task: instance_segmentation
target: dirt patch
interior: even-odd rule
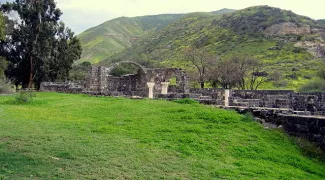
[[[6,142],[10,140],[10,139],[11,138],[8,137],[0,139],[0,144],[2,142]]]

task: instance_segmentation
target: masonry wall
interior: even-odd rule
[[[58,83],[52,82],[42,82],[40,88],[41,91],[50,92],[57,92],[74,93],[82,93],[84,89],[84,82],[80,81],[81,82],[72,82],[62,83],[56,82]]]
[[[202,95],[202,96],[204,96],[199,99],[203,99],[202,103],[209,104],[224,105],[225,97],[225,91],[224,89],[216,88],[191,88],[190,91],[190,93]],[[210,98],[212,99],[209,99]],[[211,102],[212,101],[214,102]]]
[[[109,95],[131,96],[144,96],[145,94],[146,89],[143,88],[146,86],[141,79],[141,75],[139,74],[133,74],[131,75],[127,75],[120,77],[108,76],[107,80],[108,84],[107,89],[105,89],[104,94]]]
[[[249,91],[243,90],[232,90],[230,94],[229,102],[231,107],[232,106],[255,107],[281,108],[291,109],[295,111],[310,111],[314,115],[325,115],[325,93],[296,93],[292,91],[288,91],[274,90],[270,91],[264,90]]]
[[[305,116],[289,115],[280,115],[280,117],[279,117],[285,131],[290,135],[296,136],[297,137],[301,137],[306,139],[317,144],[319,146],[324,150],[325,150],[325,120],[324,118],[316,117]]]

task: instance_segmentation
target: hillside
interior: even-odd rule
[[[129,47],[141,37],[147,34],[149,34],[160,30],[184,15],[181,14],[164,14],[162,15],[148,16],[136,17],[132,18],[124,17],[119,18],[108,21],[100,25],[87,30],[79,35],[83,50],[83,53],[81,58],[78,62],[88,61],[92,63],[97,63],[104,59],[113,55]]]
[[[130,47],[138,41],[138,39],[144,38],[152,34],[157,33],[164,28],[171,24],[185,15],[186,14],[164,14],[160,15],[155,15],[134,17],[132,18],[127,17],[123,17],[111,20],[104,23],[95,27],[89,29],[79,35],[83,50],[83,53],[81,58],[77,63],[88,61],[95,64],[115,54],[120,52],[125,49]],[[233,12],[236,10],[228,9],[223,9],[216,11],[210,13],[218,15]]]
[[[233,12],[220,15],[209,13],[194,13],[188,14],[168,26],[161,31],[140,39],[135,45],[101,62],[101,64],[109,64],[113,61],[128,60],[145,61],[149,61],[156,66],[167,66],[188,68],[187,62],[181,60],[184,58],[182,52],[186,47],[193,46],[200,49],[205,49],[221,58],[235,54],[245,54],[256,57],[265,63],[265,69],[270,74],[277,76],[276,80],[271,81],[265,84],[263,88],[274,89],[294,89],[314,78],[315,74],[322,62],[321,58],[325,57],[324,26],[320,21],[316,21],[307,17],[294,14],[293,12],[267,6],[256,6]]]
[[[232,111],[228,111],[198,104],[182,104],[160,100],[132,100],[123,98],[105,97],[91,97],[83,95],[56,93],[37,93],[37,97],[30,104],[15,104],[13,96],[0,96],[0,179],[170,179],[325,179],[325,170],[324,153],[310,144],[291,137],[279,130],[267,129],[247,116],[240,115]]]
[[[323,25],[325,25],[325,19],[320,19],[322,20],[317,20],[318,22],[319,23]]]

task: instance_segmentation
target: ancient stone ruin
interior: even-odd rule
[[[134,62],[128,61],[123,61],[110,65],[112,66],[93,66],[85,78],[85,82],[81,83],[59,83],[45,82],[41,83],[41,90],[44,91],[69,92],[76,93],[80,92],[95,95],[118,96],[136,96],[153,98],[158,97],[159,94],[168,94],[170,89],[172,89],[172,93],[189,93],[188,84],[188,78],[185,72],[179,68],[146,68]],[[123,63],[135,65],[138,69],[137,74],[129,74],[119,77],[117,77],[110,75],[111,71],[118,66]],[[170,85],[170,80],[174,78],[175,83]]]
[[[137,96],[153,98],[160,94],[167,94],[171,78],[176,77],[176,84],[172,86],[175,86],[174,91],[182,93],[188,92],[188,80],[187,76],[185,72],[178,68],[146,68],[134,62],[128,61],[123,61],[114,64],[108,67],[102,66],[93,66],[91,70],[85,79],[85,87],[84,92],[92,94],[97,94],[115,96]],[[137,74],[131,74],[125,75],[121,77],[115,77],[110,74],[113,69],[119,65],[125,63],[132,64],[139,68]]]

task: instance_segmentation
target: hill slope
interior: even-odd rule
[[[117,18],[106,22],[100,25],[87,30],[79,35],[83,50],[83,53],[80,61],[78,62],[88,61],[92,63],[97,63],[102,60],[129,47],[140,37],[146,34],[158,31],[176,20],[182,16],[182,14],[164,14],[166,15],[147,16],[130,18],[126,17]]]
[[[38,93],[34,101],[29,104],[12,104],[13,97],[3,95],[0,99],[0,155],[0,179],[266,179],[325,179],[325,163],[321,161],[321,154],[318,150],[313,153],[309,152],[309,157],[304,154],[304,150],[299,148],[294,140],[279,130],[266,129],[250,118],[233,112],[196,104],[181,104],[159,100],[142,100],[136,101],[122,98],[104,97],[91,97],[84,95],[79,95],[56,93]]]
[[[266,6],[257,6],[221,15],[216,15],[212,13],[196,13],[188,14],[157,33],[151,35],[140,39],[134,46],[101,62],[101,64],[108,64],[113,61],[128,60],[136,60],[141,62],[144,59],[150,60],[154,65],[179,67],[188,68],[186,62],[182,61],[183,57],[182,51],[187,47],[192,46],[206,50],[221,57],[237,54],[247,54],[255,57],[266,63],[265,69],[271,74],[276,74],[280,76],[278,80],[264,85],[264,88],[296,88],[313,77],[319,66],[323,62],[318,58],[325,57],[325,51],[314,46],[325,47],[324,38],[324,25],[307,17],[297,15],[292,12]]]
[[[171,24],[185,15],[186,14],[163,14],[161,15],[141,16],[132,18],[124,17],[119,18],[108,21],[98,26],[89,29],[82,33],[78,37],[80,38],[83,50],[82,57],[78,62],[88,61],[92,63],[97,63],[115,54],[120,52],[125,49],[130,47],[137,42],[138,39],[146,37],[149,35],[156,33]],[[221,10],[212,12],[212,14],[216,14],[218,15],[233,12],[236,10],[228,9],[221,9]]]

